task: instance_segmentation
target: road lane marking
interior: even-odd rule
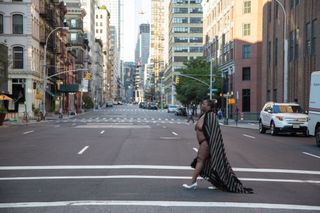
[[[139,129],[152,128],[148,125],[118,125],[106,124],[108,125],[104,124],[99,124],[101,125],[80,125],[73,128],[111,128],[115,129],[117,128],[122,129],[126,128],[135,129]]]
[[[103,129],[100,133],[100,134],[104,134],[105,131]]]
[[[29,134],[34,132],[34,130],[30,130],[32,131],[27,131],[22,134],[24,135]]]
[[[155,176],[149,175],[151,176],[145,175],[106,175],[104,176],[40,176],[18,177],[2,177],[1,176],[0,181],[16,181],[21,180],[19,181],[30,180],[60,180],[81,179],[155,179],[186,180],[190,179],[190,176]],[[238,179],[242,181],[253,182],[271,182],[292,183],[297,183],[320,184],[320,180],[315,180],[283,179],[279,179],[253,178],[240,178]],[[201,179],[203,178],[198,178]]]
[[[80,155],[82,155],[89,147],[90,146],[85,146],[82,150],[77,153]]]
[[[61,126],[59,125],[54,125],[55,128],[59,128]]]
[[[173,140],[182,139],[179,137],[160,137],[160,139],[167,140]]]
[[[0,166],[0,171],[15,170],[66,170],[87,169],[140,169],[163,170],[192,170],[191,166],[177,166],[157,165],[54,165],[50,166]],[[289,174],[320,175],[320,171],[302,170],[298,170],[276,169],[267,169],[245,168],[241,168],[235,167],[237,168],[231,168],[235,171],[241,172],[264,173],[282,173]]]
[[[194,147],[193,150],[196,152],[198,152],[198,149]]]
[[[319,156],[305,152],[302,152],[303,154],[308,155],[313,157],[318,158],[320,159],[320,156]]]
[[[262,203],[255,203],[233,202],[201,202],[179,201],[148,201],[116,200],[82,200],[80,201],[65,201],[43,202],[29,202],[7,203],[0,203],[0,208],[29,208],[52,207],[56,207],[71,206],[75,207],[82,206],[141,206],[155,206],[163,208],[172,207],[192,207],[229,208],[259,209],[299,210],[310,211],[320,211],[320,206],[304,205],[284,204]]]
[[[173,135],[177,136],[178,134],[176,132],[172,132]]]
[[[257,138],[256,137],[245,134],[243,134],[243,136],[253,139]]]

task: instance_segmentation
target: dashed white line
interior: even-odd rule
[[[256,137],[245,134],[242,135],[249,138],[255,139]]]
[[[34,130],[30,130],[32,131],[27,131],[22,134],[26,135],[24,134],[29,134],[34,132]]]
[[[176,132],[172,132],[173,135],[177,136],[178,134]]]
[[[90,146],[85,146],[82,150],[77,153],[80,155],[82,155],[89,147]]]
[[[196,152],[198,152],[198,149],[194,147],[193,146],[193,150]]]
[[[103,129],[100,133],[100,134],[104,134],[105,131]]]
[[[319,156],[305,152],[302,152],[303,154],[308,155],[313,157],[318,158],[320,159],[320,156]]]

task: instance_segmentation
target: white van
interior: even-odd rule
[[[317,72],[312,72],[311,76],[310,87],[309,111],[309,115],[308,113],[309,118],[308,125],[309,134],[316,137],[316,145],[320,146],[320,93],[320,71],[315,71]]]

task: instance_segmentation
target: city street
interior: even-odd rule
[[[248,128],[221,125],[227,155],[233,169],[244,185],[254,189],[254,194],[238,194],[209,189],[210,184],[204,180],[199,180],[199,188],[195,190],[187,190],[181,187],[183,183],[190,183],[192,171],[189,165],[195,156],[198,147],[193,124],[187,123],[186,118],[168,113],[164,110],[155,110],[139,109],[137,105],[119,105],[84,113],[71,118],[49,120],[25,125],[9,125],[0,127],[0,212],[114,212],[272,212],[320,212],[320,149],[315,145],[314,138],[300,135],[286,135],[272,136],[268,133],[260,134],[254,124],[247,124]]]

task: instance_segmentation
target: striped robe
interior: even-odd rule
[[[203,127],[203,131],[206,138],[208,142],[209,148],[209,152],[210,156],[206,161],[202,170],[200,176],[212,183],[213,185],[222,190],[230,192],[241,193],[253,193],[253,190],[249,188],[244,188],[240,180],[237,178],[230,165],[227,158],[223,142],[223,140],[220,128],[217,118],[213,112],[209,112],[205,114]]]

